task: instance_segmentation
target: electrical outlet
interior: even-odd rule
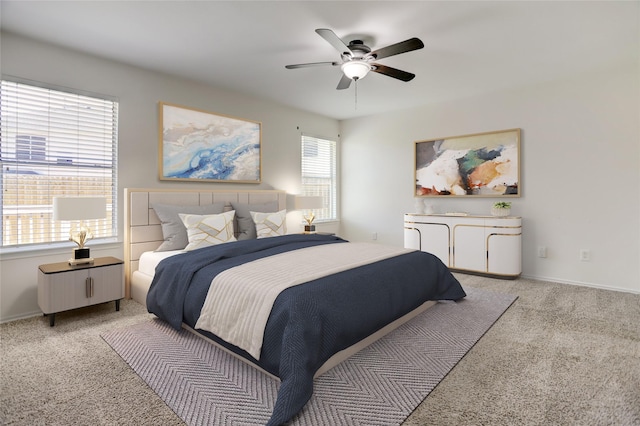
[[[591,254],[589,249],[581,249],[579,253],[579,257],[580,261],[587,262],[589,262],[591,259]]]
[[[546,258],[547,256],[547,248],[544,246],[539,246],[538,249],[538,257],[541,258]]]

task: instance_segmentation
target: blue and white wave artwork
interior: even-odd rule
[[[164,178],[260,182],[260,124],[221,116],[164,105],[163,114],[163,151],[162,155],[163,169],[162,174]]]

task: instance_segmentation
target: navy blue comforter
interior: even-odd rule
[[[440,260],[431,254],[415,251],[312,281],[283,291],[276,300],[267,324],[260,359],[256,360],[244,351],[205,331],[199,331],[280,378],[281,385],[269,425],[279,425],[285,423],[301,410],[312,395],[314,374],[333,354],[352,345],[429,300],[458,300],[466,295],[459,283]],[[213,277],[228,268],[260,258],[292,250],[323,244],[349,244],[338,237],[322,235],[287,235],[256,240],[246,240],[208,247],[165,259],[158,266],[147,297],[148,310],[178,329],[183,322],[193,327],[197,321]]]

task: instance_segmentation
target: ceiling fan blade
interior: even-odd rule
[[[350,84],[352,80],[350,78],[343,74],[341,79],[336,89],[339,90],[343,90],[349,88]]]
[[[316,29],[315,31],[335,48],[338,52],[343,53],[350,53],[353,57],[353,53],[350,49],[332,30],[328,29]]]
[[[407,82],[411,80],[415,77],[415,74],[404,71],[383,65],[379,64],[372,64],[372,68],[371,71],[378,73],[398,79],[402,81]]]
[[[370,53],[370,57],[371,56],[378,60],[387,57],[420,49],[424,47],[423,43],[420,39],[416,38],[412,38],[401,42],[397,43],[377,50]]]
[[[286,65],[285,68],[288,69],[293,69],[309,67],[322,66],[330,65],[333,66],[337,66],[342,64],[338,62],[317,62],[315,63],[308,63],[300,64]]]

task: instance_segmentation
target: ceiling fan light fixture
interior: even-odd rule
[[[349,78],[353,80],[357,80],[365,77],[371,69],[369,62],[358,60],[353,60],[343,64],[341,67],[344,74]]]
[[[412,80],[416,76],[414,74],[373,62],[380,59],[413,51],[423,48],[424,44],[421,40],[415,37],[404,41],[383,47],[373,51],[360,40],[352,40],[347,44],[330,29],[320,28],[315,31],[340,53],[340,62],[321,62],[287,65],[285,69],[291,69],[329,65],[334,66],[340,65],[343,73],[337,86],[337,90],[348,89],[352,81],[356,82],[366,76],[370,71],[405,82]]]

